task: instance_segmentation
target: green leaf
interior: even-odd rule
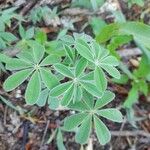
[[[83,58],[81,58],[78,62],[75,68],[75,76],[77,77],[81,75],[84,71],[87,65],[87,61]]]
[[[140,80],[139,85],[139,89],[146,97],[148,93],[148,83],[144,80]]]
[[[79,86],[76,84],[74,84],[73,98],[73,102],[78,101],[80,101],[82,97],[82,90],[81,86]]]
[[[84,74],[84,75],[80,77],[80,81],[84,81],[82,82],[87,81],[88,81],[92,80],[93,82],[94,76],[94,72],[89,72],[88,74]]]
[[[123,119],[122,115],[120,111],[114,108],[107,108],[109,109],[105,109],[99,110],[98,109],[97,114],[105,118],[115,122],[122,122],[123,120]]]
[[[8,42],[12,42],[17,40],[17,39],[12,33],[6,32],[1,32],[0,35],[1,38]]]
[[[58,150],[66,150],[65,146],[64,146],[62,134],[60,129],[58,129],[57,138],[56,137],[57,142],[57,146]]]
[[[1,54],[0,52],[0,62],[2,62],[6,63],[10,61],[12,59],[10,57],[4,54]]]
[[[89,82],[83,82],[81,83],[85,90],[93,95],[97,97],[101,97],[102,96],[102,92],[99,90],[97,88],[93,83]]]
[[[114,36],[117,34],[118,34],[119,26],[120,25],[113,23],[115,24],[110,24],[106,26],[102,29],[100,31],[97,35],[96,37],[96,41],[101,42],[99,43],[103,43],[109,40]]]
[[[44,44],[47,40],[47,36],[46,33],[40,30],[38,30],[35,35],[35,40],[39,42],[40,44]]]
[[[89,111],[89,109],[93,109],[94,104],[95,100],[94,102],[94,96],[89,93],[85,90],[83,90],[83,101],[86,105],[88,109]]]
[[[6,91],[10,91],[14,89],[24,82],[29,76],[32,72],[32,70],[31,69],[27,69],[25,70],[19,71],[8,77],[4,83],[4,85],[3,86]]]
[[[69,105],[67,107],[73,110],[78,111],[84,111],[89,110],[89,108],[85,103],[84,101],[76,101],[75,104],[72,100]]]
[[[75,47],[79,54],[91,62],[95,61],[93,59],[93,58],[92,54],[89,48],[88,48],[84,45],[83,45],[78,42],[75,44]]]
[[[89,138],[91,132],[92,120],[92,116],[89,115],[82,123],[78,130],[77,131],[76,136],[75,134],[75,139],[77,143],[83,144],[87,143],[87,141]]]
[[[22,39],[25,39],[26,35],[26,31],[25,30],[21,24],[19,24],[19,33]]]
[[[58,82],[57,78],[51,73],[51,71],[45,68],[41,68],[40,71],[40,75],[41,73],[42,80],[48,89],[52,89],[53,88],[60,83]]]
[[[133,84],[131,89],[128,94],[128,96],[125,101],[123,105],[125,106],[123,107],[130,108],[131,108],[134,103],[137,102],[139,96],[138,92],[138,88],[136,84]]]
[[[72,72],[64,65],[60,64],[55,64],[54,66],[55,70],[56,70],[65,76],[69,77],[70,78],[74,78],[74,76]]]
[[[96,101],[95,107],[93,108],[97,109],[101,108],[109,103],[114,99],[115,95],[115,94],[110,91],[105,91],[102,97]]]
[[[56,55],[49,55],[44,59],[43,60],[40,64],[40,66],[48,66],[59,62],[60,61],[60,57],[59,57]]]
[[[111,137],[111,136],[110,132],[106,126],[98,117],[94,116],[94,121],[96,133],[98,139],[101,145],[104,145],[110,141]]]
[[[101,63],[101,67],[108,72],[108,74],[115,78],[119,79],[120,77],[120,73],[115,67],[108,65],[110,66],[102,64]]]
[[[37,105],[41,107],[45,106],[46,102],[48,97],[49,91],[48,89],[44,89],[40,94],[40,95],[36,103]]]
[[[65,82],[67,83],[63,83],[58,85],[51,90],[50,93],[51,96],[54,97],[60,96],[62,94],[66,91],[67,91],[67,89],[71,86],[72,82]]]
[[[92,17],[90,21],[89,22],[90,26],[91,25],[93,32],[95,36],[100,32],[101,32],[101,31],[106,25],[105,21],[102,19],[98,17]]]
[[[27,88],[25,94],[25,98],[26,102],[28,105],[32,105],[36,103],[39,97],[41,90],[41,85],[40,76],[38,71],[34,72],[34,73],[30,79],[29,84],[28,82]]]
[[[106,90],[107,86],[107,80],[104,73],[101,68],[96,67],[94,73],[94,75],[95,83],[98,89],[102,92],[104,92]]]
[[[79,126],[87,116],[89,114],[85,113],[77,113],[79,114],[75,114],[71,116],[65,118],[64,122],[64,126],[65,130],[68,130],[69,131]]]
[[[58,98],[53,97],[49,96],[48,103],[49,106],[48,107],[53,110],[56,110],[59,106],[59,102],[60,102]]]
[[[32,64],[29,62],[27,62],[23,60],[15,58],[12,58],[8,60],[10,61],[6,63],[6,69],[9,70],[19,70],[23,69],[32,68]]]
[[[44,55],[45,50],[44,46],[35,41],[29,41],[28,43],[29,45],[32,49],[33,56],[35,63],[39,63],[42,59]]]
[[[26,36],[25,37],[26,39],[30,39],[33,38],[34,34],[34,27],[29,28],[26,32]]]
[[[108,56],[104,58],[101,60],[102,65],[103,64],[113,66],[118,66],[119,64],[118,60],[113,56]]]
[[[61,99],[61,104],[62,106],[66,106],[69,105],[70,101],[72,100],[73,96],[73,94],[74,88],[73,83],[65,93],[62,100]]]
[[[72,62],[74,60],[74,56],[73,49],[70,47],[66,45],[64,47],[66,54],[69,58]]]

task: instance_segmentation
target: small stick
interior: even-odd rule
[[[149,138],[150,138],[150,133],[148,133],[142,130],[138,130],[136,131],[111,131],[112,136],[123,136],[121,137],[126,136],[136,136],[134,137],[139,136],[143,136]]]
[[[44,143],[45,137],[50,123],[50,120],[48,120],[46,125],[42,139],[40,146],[40,150],[41,150]]]

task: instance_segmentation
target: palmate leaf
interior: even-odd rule
[[[64,106],[70,105],[69,104],[71,101],[73,97],[74,88],[73,83],[65,93],[61,101],[61,105]]]
[[[101,64],[101,67],[108,72],[108,74],[115,78],[119,79],[120,77],[121,76],[119,71],[114,67],[110,65]]]
[[[29,41],[28,44],[32,49],[32,55],[33,53],[32,57],[33,55],[34,62],[38,64],[42,59],[44,55],[45,51],[45,50],[44,46],[43,46],[37,42],[35,41]]]
[[[74,76],[72,72],[64,65],[60,64],[55,64],[54,66],[55,70],[56,70],[65,76],[69,77],[70,78],[74,78]]]
[[[99,110],[98,109],[97,114],[105,118],[115,122],[122,122],[123,120],[121,112],[119,110],[112,108],[108,108],[110,109],[105,109]]]
[[[65,118],[64,123],[64,129],[69,131],[79,126],[88,115],[87,113],[80,113],[73,115],[69,117]]]
[[[56,55],[48,55],[45,59],[44,58],[40,64],[40,66],[46,66],[57,63],[60,61],[60,57],[59,57]]]
[[[81,86],[79,86],[76,84],[74,84],[73,98],[73,102],[78,101],[80,101],[82,98],[82,90]]]
[[[98,89],[102,92],[106,90],[107,86],[107,80],[104,73],[101,68],[96,67],[94,73],[94,77],[95,83]]]
[[[92,82],[83,82],[82,80],[81,84],[86,91],[97,97],[101,97],[103,93],[99,90],[97,88]]]
[[[6,91],[10,91],[14,89],[24,82],[29,76],[32,72],[34,70],[30,69],[26,69],[26,70],[19,71],[8,77],[4,83],[3,86]]]
[[[73,49],[69,46],[65,45],[64,48],[66,53],[70,60],[71,61],[75,60],[74,59],[74,54]]]
[[[94,116],[94,121],[96,134],[99,141],[101,145],[104,145],[110,141],[111,137],[111,136],[110,132],[106,126],[98,117]]]
[[[6,69],[8,70],[12,70],[10,71],[15,70],[19,70],[23,69],[32,68],[33,64],[30,62],[25,61],[21,59],[16,58],[12,58],[8,60],[10,61],[8,62],[6,62]]]
[[[77,143],[84,144],[86,143],[89,138],[91,132],[92,124],[92,116],[90,115],[85,119],[84,120],[81,125],[77,131],[76,136],[75,134],[75,139]]]
[[[27,87],[25,94],[25,98],[26,102],[28,105],[32,105],[36,103],[39,97],[41,90],[41,83],[40,76],[38,71],[35,71],[33,75],[32,75],[28,84]]]
[[[51,73],[51,71],[43,67],[43,68],[40,69],[40,72],[42,80],[48,89],[52,89],[53,88],[60,83],[58,82],[57,78]]]
[[[78,41],[75,45],[76,49],[81,56],[82,56],[91,62],[93,62],[93,57],[91,52],[89,48],[88,48],[84,45],[79,43]]]
[[[94,108],[96,109],[101,108],[109,103],[114,99],[115,95],[114,93],[113,95],[113,93],[109,91],[105,91],[102,97],[96,101],[96,103]]]
[[[87,65],[87,63],[86,59],[82,58],[78,61],[78,62],[75,68],[75,76],[77,77],[81,75],[84,71]]]
[[[47,89],[43,89],[45,90],[41,91],[40,95],[36,103],[37,105],[41,107],[45,106],[47,100],[49,95],[49,90]]]
[[[72,82],[65,82],[67,83],[60,84],[55,87],[50,91],[50,95],[54,97],[57,97],[61,95],[62,93],[63,95],[65,91],[66,92],[69,88],[71,86]]]

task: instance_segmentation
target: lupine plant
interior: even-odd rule
[[[26,104],[30,105],[34,105],[43,106],[47,103],[52,106],[49,107],[57,110],[57,107],[63,106],[64,109],[74,110],[75,114],[65,118],[62,130],[67,131],[71,131],[76,132],[75,138],[77,143],[84,144],[87,142],[90,135],[93,129],[95,130],[98,139],[100,144],[104,145],[110,141],[111,134],[105,124],[100,118],[105,118],[115,122],[122,122],[123,118],[121,112],[116,108],[102,108],[109,103],[114,99],[115,95],[111,91],[107,90],[107,86],[108,78],[112,77],[116,78],[120,78],[120,74],[116,67],[119,65],[117,59],[113,56],[110,55],[107,49],[100,45],[92,38],[84,34],[78,35],[74,33],[74,37],[68,36],[68,41],[63,41],[66,37],[62,38],[61,42],[62,46],[63,53],[59,54],[57,49],[52,52],[54,53],[47,53],[46,47],[42,45],[36,40],[28,40],[26,49],[21,51],[15,58],[10,58],[5,61],[5,59],[1,59],[5,63],[6,69],[11,71],[14,73],[7,78],[3,85],[4,89],[9,92],[13,90],[22,84],[26,81],[28,82],[25,92],[25,100]],[[1,58],[4,56],[0,54]]]

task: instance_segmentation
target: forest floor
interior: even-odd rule
[[[46,142],[55,135],[55,130],[59,124],[59,123],[69,112],[65,110],[58,111],[54,111],[50,110],[47,106],[40,108],[36,106],[26,106],[24,103],[23,93],[25,84],[24,84],[12,92],[7,93],[3,90],[2,85],[4,81],[8,76],[9,73],[0,73],[0,95],[4,97],[12,103],[6,104],[0,101],[0,150],[57,150],[56,141],[54,137],[50,143]],[[88,34],[93,36],[92,30],[90,26],[88,25],[88,21],[94,16],[103,18],[106,22],[111,23],[114,18],[111,15],[107,9],[101,10],[94,12],[85,8],[74,7],[70,7],[70,0],[0,0],[0,9],[4,9],[16,6],[18,7],[17,12],[22,15],[25,16],[29,15],[33,8],[37,8],[41,6],[47,6],[52,8],[57,6],[60,13],[57,17],[52,20],[44,20],[36,25],[47,33],[49,40],[52,40],[56,38],[59,30],[65,28],[71,22],[73,23],[68,32],[71,34],[73,32],[84,32]],[[93,137],[91,137],[88,144],[84,146],[85,150],[101,150],[99,149],[108,150],[150,150],[150,94],[148,98],[142,95],[141,95],[137,104],[135,104],[133,109],[135,117],[134,116],[135,121],[131,120],[137,125],[134,128],[129,122],[125,120],[122,124],[117,124],[108,122],[108,126],[112,133],[112,139],[108,144],[104,146],[100,146],[95,137],[93,132]],[[148,0],[143,8],[136,5],[134,5],[130,8],[128,8],[126,3],[123,2],[123,0],[113,0],[109,3],[117,9],[121,9],[127,20],[134,21],[139,20],[141,13],[150,8],[150,3]],[[117,85],[109,82],[109,87],[116,95],[116,100],[109,106],[121,106],[128,94],[130,87],[130,83],[127,85]],[[120,48],[124,50],[120,53],[123,55],[123,61],[128,64],[131,69],[135,67],[133,62],[140,56],[140,52],[138,52],[138,49],[134,48],[134,44],[130,44]],[[63,133],[64,140],[64,144],[67,150],[79,150],[81,149],[80,145],[76,144],[74,141],[74,133],[67,133]],[[144,22],[150,25],[150,13],[146,13],[144,16]],[[9,30],[16,35],[16,30],[19,26],[14,22],[14,26]],[[28,111],[28,115],[23,114],[19,113],[24,110]],[[30,26],[30,22],[25,22],[24,25],[26,26]],[[123,108],[122,112],[125,116],[125,111]],[[14,49],[10,55],[13,55]],[[123,52],[126,50],[127,48],[127,52]]]

